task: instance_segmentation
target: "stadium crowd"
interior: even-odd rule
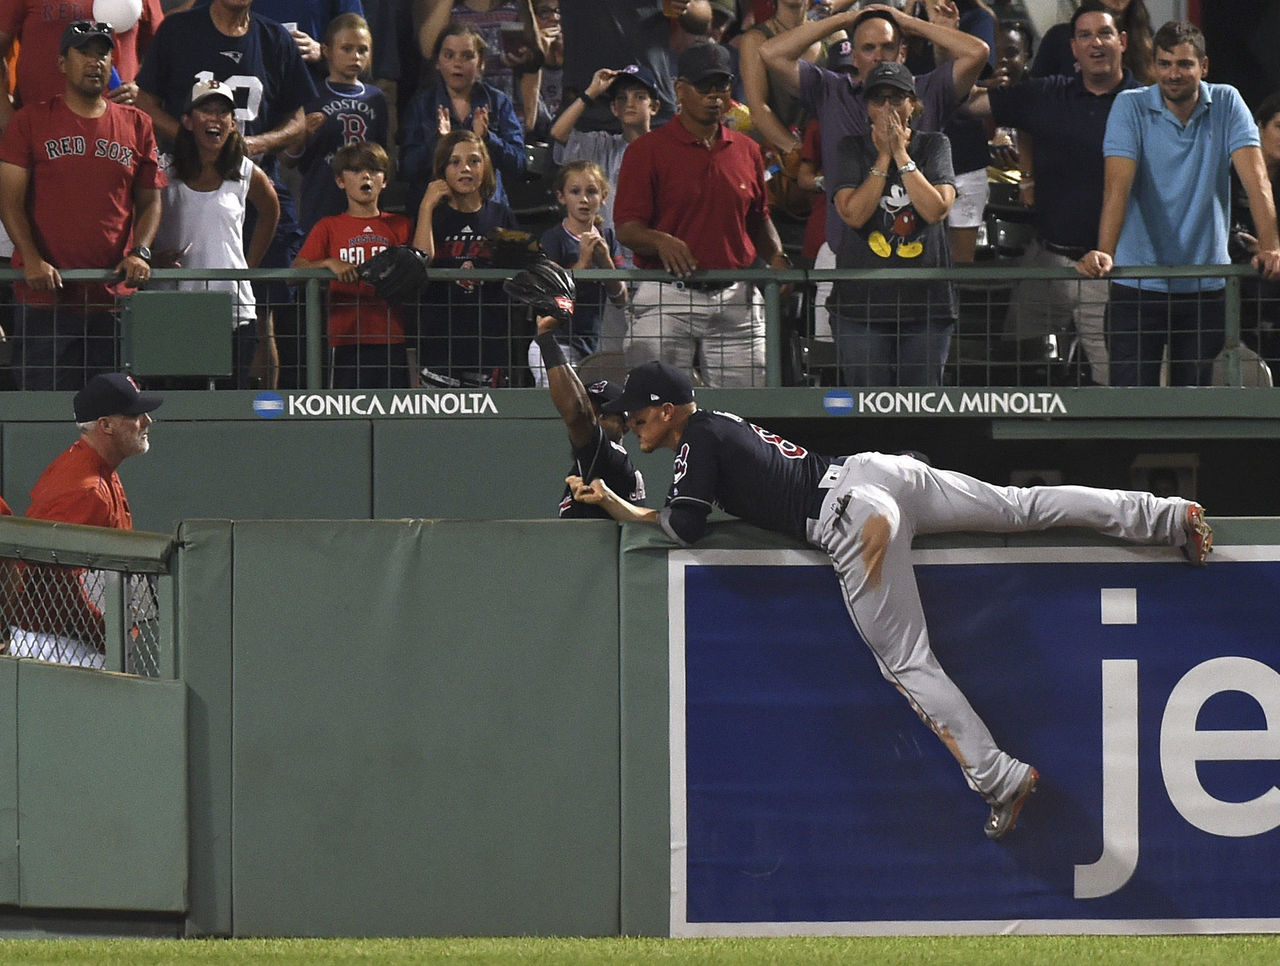
[[[1260,275],[1246,291],[1246,336],[1263,357],[1275,357],[1273,281],[1280,273],[1273,184],[1280,175],[1280,94],[1250,106],[1233,86],[1208,82],[1204,34],[1192,24],[1153,25],[1143,0],[1082,0],[1070,19],[1039,35],[1019,0],[826,0],[264,0],[190,0],[165,10],[159,0],[78,0],[50,7],[0,0],[0,49],[9,52],[0,106],[0,210],[10,264],[23,274],[0,299],[5,354],[0,389],[78,389],[94,374],[119,368],[119,300],[140,287],[223,288],[233,294],[234,387],[298,387],[304,357],[300,285],[152,278],[151,269],[327,269],[326,384],[338,388],[546,385],[533,318],[508,302],[499,283],[460,276],[431,281],[414,301],[387,305],[357,275],[358,266],[389,246],[414,244],[440,269],[486,269],[493,229],[529,230],[553,259],[571,269],[661,269],[663,281],[582,283],[573,322],[554,334],[570,364],[617,349],[628,367],[659,358],[709,386],[764,385],[765,309],[758,285],[702,274],[740,270],[941,268],[988,260],[1080,273],[1018,284],[987,347],[1065,340],[1079,347],[1075,385],[1208,384],[1224,337],[1222,279],[1105,279],[1112,267],[1252,261]],[[943,385],[955,360],[964,294],[953,281],[902,282],[845,278],[795,298],[787,323],[799,343],[829,346],[844,386]],[[112,285],[62,284],[66,269],[115,271]]]

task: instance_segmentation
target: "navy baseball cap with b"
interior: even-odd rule
[[[109,373],[93,376],[75,396],[73,402],[74,415],[76,423],[87,423],[110,415],[135,415],[153,411],[163,403],[163,397],[157,394],[141,392],[133,378],[123,373]]]
[[[86,20],[79,20],[69,23],[62,33],[59,50],[59,54],[64,57],[71,48],[78,49],[96,39],[105,40],[109,46],[113,46],[113,28],[109,23]]]
[[[656,99],[660,97],[655,76],[651,70],[644,65],[632,64],[620,70],[606,91],[608,97],[613,98],[623,89],[628,86],[637,86],[642,87],[648,91],[652,98]]]
[[[687,404],[694,400],[693,386],[688,374],[677,368],[661,361],[652,361],[633,368],[628,375],[620,397],[604,406],[603,411],[607,413],[633,413],[647,407],[669,402],[678,405]]]
[[[734,77],[730,52],[722,45],[710,42],[703,42],[692,45],[680,54],[677,63],[677,77],[693,84],[716,76]]]

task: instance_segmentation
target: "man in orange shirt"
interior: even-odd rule
[[[132,378],[119,372],[94,376],[74,398],[74,414],[81,438],[51,462],[34,485],[26,517],[126,530],[132,530],[132,518],[123,487],[116,470],[125,459],[148,452],[151,414],[164,401],[160,395],[142,393]],[[10,654],[90,667],[102,667],[105,642],[105,622],[101,607],[101,576],[94,570],[26,566],[15,607]]]

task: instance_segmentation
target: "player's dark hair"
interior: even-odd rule
[[[203,167],[194,133],[181,124],[174,139],[173,156],[167,174],[185,183],[199,176]],[[246,153],[245,140],[234,124],[231,131],[214,161],[214,169],[223,181],[241,181],[241,166]]]
[[[437,39],[433,49],[431,59],[433,63],[438,63],[445,40],[451,36],[460,36],[470,38],[476,52],[479,62],[482,68],[489,46],[481,34],[474,26],[456,21],[451,21],[441,33]]]
[[[356,141],[344,145],[335,152],[330,166],[335,176],[339,176],[345,171],[360,171],[365,170],[383,173],[390,179],[391,173],[391,162],[386,150],[379,143],[370,141]]]
[[[337,34],[344,30],[356,30],[366,32],[370,37],[370,46],[372,50],[372,34],[370,26],[364,17],[359,14],[349,12],[340,14],[333,18],[327,26],[323,39],[324,45],[331,46]]]
[[[1153,46],[1170,54],[1180,44],[1190,44],[1195,51],[1198,59],[1203,59],[1206,55],[1206,50],[1204,36],[1198,27],[1187,21],[1168,21],[1155,34],[1153,40]]]
[[[484,159],[485,169],[481,179],[479,191],[482,198],[486,201],[492,197],[496,190],[496,173],[484,139],[472,131],[464,129],[456,129],[440,138],[434,157],[433,164],[434,178],[443,179],[454,147],[465,142],[473,145]]]

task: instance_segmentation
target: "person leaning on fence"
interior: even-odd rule
[[[1119,93],[1109,114],[1104,142],[1105,188],[1097,245],[1077,262],[1078,271],[1089,277],[1104,278],[1114,266],[1207,266],[1228,264],[1230,169],[1233,165],[1246,192],[1257,229],[1258,249],[1251,262],[1266,279],[1280,278],[1280,243],[1274,202],[1256,125],[1236,88],[1204,81],[1209,65],[1202,32],[1187,21],[1169,21],[1155,33],[1156,85]],[[1208,385],[1212,364],[1225,342],[1225,281],[1222,277],[1164,278],[1118,279],[1111,284],[1107,318],[1112,386],[1160,385],[1163,351],[1168,348],[1170,385]]]
[[[151,413],[163,403],[163,396],[141,392],[135,380],[121,372],[95,375],[73,398],[74,417],[80,432],[79,439],[51,462],[34,484],[26,517],[122,530],[132,530],[132,514],[117,469],[128,458],[148,452]],[[82,569],[24,564],[10,620],[14,627],[10,654],[102,668],[105,643],[105,623],[101,599],[100,572]]]
[[[150,278],[150,247],[161,216],[160,190],[167,181],[159,170],[152,120],[138,108],[110,101],[105,95],[111,71],[112,31],[108,25],[76,20],[64,30],[58,64],[65,77],[65,91],[47,101],[22,107],[9,124],[0,143],[0,214],[16,249],[13,262],[25,275],[14,287],[18,303],[15,366],[19,389],[79,389],[92,374],[114,367],[116,326],[113,310],[119,286],[106,283],[64,284],[59,270],[94,269],[113,271],[132,289]]]
[[[643,453],[670,448],[675,454],[675,478],[662,509],[638,508],[598,479],[568,478],[575,499],[603,507],[616,520],[654,525],[683,547],[705,538],[713,508],[822,549],[832,562],[849,615],[860,637],[873,652],[884,678],[895,686],[955,757],[968,785],[991,806],[983,831],[989,839],[1000,840],[1014,827],[1021,809],[1040,779],[1036,769],[1006,753],[935,657],[913,567],[911,544],[917,534],[958,532],[1021,533],[1063,526],[1083,527],[1134,543],[1176,547],[1193,566],[1204,566],[1214,537],[1200,505],[1177,497],[1158,498],[1149,493],[1075,486],[1002,487],[930,465],[912,456],[870,452],[830,457],[793,443],[734,414],[700,409],[686,373],[656,361],[630,370],[621,397],[603,408],[607,412],[625,412]]]
[[[744,281],[686,281],[694,270],[748,269],[760,261],[777,270],[791,267],[768,211],[762,154],[753,139],[725,127],[722,120],[729,107],[732,76],[727,48],[704,42],[690,47],[679,57],[676,89],[680,110],[676,118],[632,142],[623,158],[614,213],[618,240],[634,252],[637,268],[664,269],[676,277],[672,282],[641,282],[632,301],[631,326],[624,348],[629,365],[658,358],[691,372],[697,365],[705,384],[712,387],[761,386],[765,381],[765,326],[763,298],[754,284]]]

